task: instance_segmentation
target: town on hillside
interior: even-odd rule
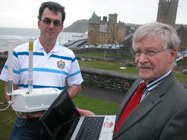
[[[75,38],[67,43],[65,45],[71,48],[86,48],[90,47],[99,48],[103,48],[108,49],[106,48],[119,49],[120,47],[124,47],[126,51],[130,51],[132,50],[128,47],[131,47],[131,39],[134,32],[141,25],[135,24],[130,24],[120,21],[118,23],[118,18],[117,20],[118,15],[117,13],[111,14],[102,17],[97,15],[95,11],[94,11],[91,17],[86,21],[84,20],[84,28],[86,28],[86,30],[84,34],[81,39],[77,40]],[[187,25],[185,25],[175,24],[176,20],[178,4],[178,0],[159,0],[158,8],[157,17],[156,21],[168,24],[172,26],[176,29],[181,40],[181,43],[179,51],[179,55],[184,55],[186,53],[187,47]],[[85,25],[86,23],[87,25],[86,27]]]

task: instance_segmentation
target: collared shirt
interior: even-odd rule
[[[48,53],[46,53],[41,44],[39,40],[38,39],[34,41],[33,62],[33,88],[57,88],[61,90],[65,88],[66,84],[68,84],[68,86],[76,85],[80,85],[81,84],[83,80],[78,62],[72,50],[69,49],[56,43],[53,49]],[[13,54],[13,83],[19,86],[19,88],[24,88],[28,87],[28,78],[29,74],[28,71],[29,55],[28,48],[29,44],[25,42],[25,44],[20,45],[15,48]],[[4,81],[8,81],[8,61],[7,61],[4,66],[0,76],[0,79]]]
[[[163,80],[165,78],[171,73],[171,70],[159,78],[155,80],[148,83],[147,84],[145,91],[144,89],[144,95],[143,93],[140,103],[149,93],[150,95],[150,91],[157,87]]]

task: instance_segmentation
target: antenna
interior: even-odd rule
[[[8,42],[9,46],[8,44],[8,95],[11,95],[13,90],[13,51],[12,42]]]
[[[30,39],[29,42],[29,65],[28,70],[29,74],[28,77],[29,75],[28,80],[28,93],[32,92],[33,86],[33,39]]]

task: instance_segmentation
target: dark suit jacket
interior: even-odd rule
[[[113,137],[114,140],[187,140],[187,91],[175,78],[172,73],[163,80],[161,84],[151,91],[149,95],[139,104],[127,118],[123,123],[121,127]],[[134,82],[132,86],[127,93],[123,101],[120,106],[119,111],[117,115],[116,122],[118,121],[119,117],[127,103],[130,98],[139,85],[140,79]]]

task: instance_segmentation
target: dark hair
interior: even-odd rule
[[[39,9],[39,12],[38,19],[41,20],[43,12],[45,8],[49,8],[51,11],[56,12],[61,12],[62,18],[61,17],[62,24],[64,22],[65,18],[65,11],[64,10],[65,8],[58,3],[56,2],[48,1],[50,2],[46,2],[42,3]]]

